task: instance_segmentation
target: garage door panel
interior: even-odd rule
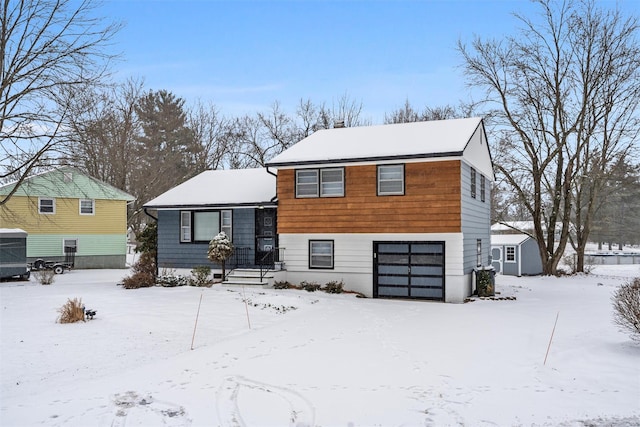
[[[411,265],[442,265],[444,256],[440,254],[412,254],[411,259]]]
[[[443,246],[439,243],[431,243],[427,244],[417,243],[412,243],[411,246],[411,250],[414,254],[418,253],[443,254]]]
[[[381,243],[380,245],[379,243],[378,251],[382,253],[399,253],[404,254],[408,253],[409,245],[407,244],[397,244],[399,243],[389,244]]]
[[[412,276],[410,282],[412,286],[426,286],[443,287],[443,277],[420,277]]]
[[[379,280],[378,281],[379,285],[398,285],[407,286],[409,283],[409,277],[407,276],[379,276]]]
[[[443,298],[443,290],[440,288],[411,288],[411,296],[419,298],[428,298],[439,299]]]
[[[379,264],[397,264],[406,265],[409,263],[409,259],[408,254],[380,254],[378,260]]]
[[[440,266],[413,266],[412,265],[411,270],[412,275],[439,275],[439,276],[443,274],[443,268]]]
[[[378,272],[381,275],[394,275],[392,274],[407,275],[409,272],[409,268],[406,264],[404,265],[379,265]]]
[[[377,289],[379,289],[379,294],[386,296],[401,297],[409,297],[409,289],[406,287],[393,287],[381,286]]]

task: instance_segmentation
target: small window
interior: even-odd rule
[[[485,202],[485,189],[486,191],[485,177],[486,176],[482,175],[480,177],[480,189],[481,201],[484,202]]]
[[[323,240],[311,240],[309,243],[309,268],[316,269],[333,269],[334,267],[333,241]]]
[[[55,214],[55,199],[51,198],[40,198],[39,201],[39,213],[42,214]]]
[[[331,169],[324,169],[320,170],[320,180],[321,184],[320,187],[320,197],[340,197],[344,196],[344,169],[340,168],[333,168]]]
[[[187,211],[183,211],[179,214],[181,214],[180,235],[180,242],[191,242],[191,212]]]
[[[296,173],[296,197],[318,197],[319,193],[318,186],[318,170],[297,170]]]
[[[377,173],[377,182],[378,195],[404,195],[404,165],[400,165],[386,165],[378,166]]]
[[[75,253],[77,252],[78,244],[78,239],[63,239],[63,252],[66,256],[66,254]]]
[[[476,197],[476,170],[473,168],[471,168],[471,197],[475,199]]]
[[[515,262],[516,260],[515,254],[516,250],[515,246],[507,246],[506,249],[505,261],[508,262]]]
[[[477,239],[477,265],[478,267],[482,266],[482,241],[481,239]]]
[[[344,168],[329,168],[323,169],[296,170],[296,197],[300,198],[311,197],[340,197],[344,196]]]
[[[229,240],[232,240],[232,211],[230,210],[225,210],[221,211],[221,231],[226,232],[224,233],[228,236]]]
[[[94,200],[86,199],[81,199],[79,203],[80,213],[80,215],[94,215],[95,213],[95,202]]]

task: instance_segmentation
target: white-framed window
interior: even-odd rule
[[[484,202],[485,202],[486,196],[485,198],[486,190],[486,186],[485,177],[486,176],[482,175],[480,177],[480,191],[481,201]]]
[[[481,239],[477,239],[477,265],[478,267],[482,266],[482,241]]]
[[[191,242],[191,211],[180,211],[180,242]]]
[[[398,165],[379,165],[377,168],[377,195],[404,195],[404,164],[400,164]]]
[[[330,169],[320,169],[320,197],[340,197],[344,196],[344,168],[332,168]]]
[[[193,211],[193,241],[198,242],[210,242],[220,231],[220,211]]]
[[[232,232],[232,210],[224,210],[222,211],[221,212],[221,231],[225,232],[231,242],[233,237]]]
[[[476,197],[476,170],[473,168],[471,168],[471,173],[470,180],[471,178],[471,183],[470,187],[471,197],[475,199]]]
[[[80,215],[94,215],[95,213],[95,201],[91,199],[80,199],[79,202],[79,211]]]
[[[309,240],[309,269],[334,269],[334,240]]]
[[[329,197],[340,197],[344,196],[344,168],[328,168],[324,169],[310,169],[296,170],[295,175],[296,186],[295,191],[296,198]]]
[[[66,238],[64,239],[63,240],[63,253],[65,254],[72,253],[76,253],[78,248],[78,239],[76,238]]]
[[[55,214],[56,207],[55,200],[54,198],[39,198],[38,203],[38,212],[41,214]]]
[[[298,170],[295,172],[296,178],[296,197],[300,198],[307,197],[318,197],[319,193],[318,183],[319,181],[318,177],[319,173],[318,170],[312,169],[314,170]]]
[[[516,247],[514,246],[507,246],[505,249],[506,253],[505,254],[505,262],[516,262]]]

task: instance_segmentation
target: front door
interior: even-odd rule
[[[374,297],[390,297],[428,299],[444,301],[445,295],[445,277],[444,242],[374,242],[374,286],[373,293]]]
[[[255,227],[256,233],[256,242],[255,263],[258,265],[264,264],[268,265],[272,265],[274,261],[278,261],[274,257],[274,251],[277,246],[277,234],[276,213],[276,209],[266,209],[256,209],[256,223]]]

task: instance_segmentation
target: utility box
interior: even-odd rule
[[[14,229],[0,228],[0,279],[19,277],[26,280],[30,277],[30,270],[27,261],[27,232],[21,229]]]

